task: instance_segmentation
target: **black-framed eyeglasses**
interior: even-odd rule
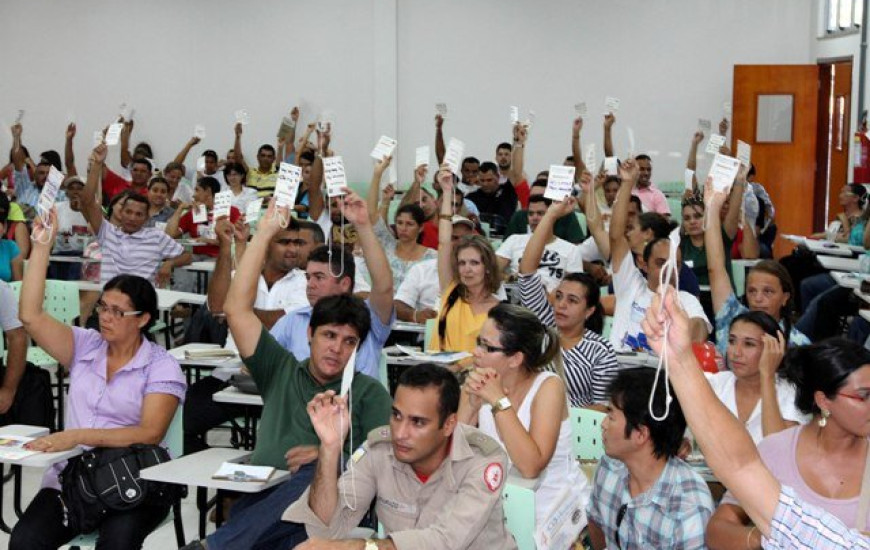
[[[107,314],[116,320],[120,319],[124,317],[134,316],[142,314],[142,311],[123,311],[116,307],[106,305],[103,301],[99,301],[94,308],[98,315]]]
[[[507,353],[507,351],[505,348],[493,346],[484,341],[480,336],[476,340],[477,347],[481,348],[488,353],[494,353],[498,352]]]
[[[621,544],[619,532],[620,527],[625,517],[627,510],[627,502],[626,504],[622,504],[618,510],[616,518],[615,537],[615,542],[618,550],[621,550]]]

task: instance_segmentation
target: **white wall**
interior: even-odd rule
[[[80,126],[77,152],[82,164],[94,130],[109,122],[123,100],[137,108],[136,138],[152,141],[158,161],[166,163],[188,138],[195,123],[205,124],[208,136],[203,145],[223,153],[232,143],[232,112],[244,106],[253,116],[244,142],[249,158],[261,142],[272,142],[281,114],[300,100],[307,119],[328,106],[337,116],[335,148],[344,155],[351,180],[364,180],[370,175],[369,150],[381,133],[399,138],[401,179],[409,179],[415,146],[433,143],[434,102],[446,102],[450,111],[444,134],[465,140],[468,154],[491,159],[497,142],[509,139],[508,106],[515,104],[538,114],[528,147],[527,172],[538,171],[568,155],[573,104],[582,100],[590,106],[583,145],[593,140],[601,151],[600,119],[606,94],[622,99],[615,135],[617,149],[624,154],[628,147],[626,127],[635,129],[637,151],[657,151],[655,180],[681,179],[688,143],[699,117],[719,119],[723,100],[730,100],[733,64],[814,62],[813,3],[809,0],[669,0],[665,2],[550,0],[545,2],[465,1],[332,0],[321,2],[270,0],[240,3],[227,0],[54,2],[47,0],[6,0],[0,4],[0,21],[6,22],[0,37],[0,116],[8,125],[18,108],[26,109],[25,142],[34,154],[46,148],[62,149],[63,129],[71,113]],[[0,149],[9,148],[8,130],[2,127]]]

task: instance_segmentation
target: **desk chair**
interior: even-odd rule
[[[576,459],[581,460],[599,460],[605,454],[601,435],[601,423],[606,415],[601,412],[585,408],[569,407],[569,414],[572,430],[572,449]]]
[[[533,490],[506,482],[503,489],[502,499],[506,526],[513,536],[517,544],[518,550],[532,550],[536,548],[534,537],[536,516],[535,503],[535,494]]]
[[[174,459],[183,455],[183,420],[182,415],[183,407],[180,402],[166,433],[165,440],[170,454]],[[171,520],[174,524],[178,548],[185,546],[185,538],[181,512],[181,499],[172,504],[171,515]],[[69,542],[68,546],[72,549],[89,548],[95,548],[98,532],[79,535]],[[154,530],[162,528],[170,520],[170,516],[169,516]],[[147,537],[146,542],[143,546],[147,547]]]

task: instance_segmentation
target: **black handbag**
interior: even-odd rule
[[[135,444],[129,447],[117,448],[94,448],[70,460],[59,476],[61,487],[61,499],[65,513],[65,524],[79,532],[86,533],[93,531],[110,511],[126,511],[142,505],[169,506],[187,494],[187,486],[143,480],[140,476],[140,470],[171,460],[166,449],[156,445]]]

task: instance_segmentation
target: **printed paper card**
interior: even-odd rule
[[[705,151],[709,154],[718,154],[720,149],[725,143],[725,136],[717,134],[711,134]]]
[[[416,153],[415,168],[422,166],[430,166],[430,159],[431,155],[429,146],[422,146],[417,148],[416,149]]]
[[[114,146],[119,143],[120,137],[123,127],[123,123],[114,123],[109,126],[106,134],[105,141],[106,145],[110,146]]]
[[[585,159],[586,169],[593,173],[596,173],[598,169],[597,164],[597,153],[595,144],[588,144]]]
[[[288,116],[283,117],[276,136],[280,139],[287,135],[291,130],[295,129],[295,122]]]
[[[206,160],[204,156],[201,156],[197,158],[196,171],[200,173],[204,173],[206,168]]]
[[[324,177],[327,188],[327,193],[329,197],[341,196],[345,194],[345,189],[347,186],[347,179],[342,157],[338,156],[328,157],[323,159],[324,171]]]
[[[201,140],[205,139],[206,135],[205,127],[202,125],[197,125],[194,127],[193,136]]]
[[[684,185],[686,191],[693,191],[694,185],[693,187],[693,182],[695,171],[690,169],[685,169],[684,176]]]
[[[620,106],[620,100],[614,97],[608,96],[605,100],[605,105],[609,113],[614,113],[618,111]]]
[[[193,200],[193,191],[191,185],[185,181],[180,181],[171,200],[176,202],[185,203],[191,203]]]
[[[709,174],[713,179],[712,183],[715,191],[725,192],[731,187],[737,175],[740,165],[740,161],[736,158],[716,153]]]
[[[447,112],[447,107],[446,103],[437,103],[435,104],[436,114],[437,114],[441,116],[442,118],[446,118]]]
[[[262,197],[252,201],[247,205],[245,213],[245,220],[248,225],[252,224],[259,220],[261,213],[263,201]]]
[[[701,131],[708,135],[710,134],[712,128],[712,124],[711,120],[707,119],[698,119],[698,126]]]
[[[95,131],[93,134],[93,146],[95,147],[103,143],[104,136],[102,131]]]
[[[511,106],[510,109],[510,120],[512,125],[518,123],[519,121],[519,108],[516,106]]]
[[[445,151],[444,161],[455,175],[460,176],[460,170],[465,148],[465,143],[455,138],[450,138],[446,152]]]
[[[371,157],[378,161],[380,161],[386,157],[392,155],[397,143],[395,139],[382,135],[377,143],[371,153]]]
[[[14,125],[20,124],[22,122],[25,112],[24,110],[18,110],[15,120],[13,124]]]
[[[63,173],[58,170],[53,166],[51,166],[46,182],[41,190],[37,205],[37,210],[39,217],[46,221],[48,220],[48,214],[55,203],[57,195],[64,178]]]
[[[235,111],[234,115],[236,123],[241,123],[239,124],[245,125],[249,124],[250,120],[249,113],[244,108],[239,110]]]
[[[731,116],[732,114],[732,104],[730,101],[727,101],[723,102],[723,115],[727,118]]]
[[[193,206],[192,215],[192,220],[194,224],[207,223],[208,219],[207,209],[205,205],[200,204]]]
[[[215,194],[214,199],[213,214],[214,218],[225,217],[229,218],[231,210],[233,194],[229,189]]]
[[[737,147],[737,152],[736,156],[740,162],[748,167],[751,161],[751,146],[747,143],[741,140],[738,140]]]
[[[604,160],[604,168],[606,175],[611,176],[618,176],[618,161],[617,157],[606,157]]]
[[[574,105],[576,115],[579,117],[585,117],[587,113],[587,106],[585,102],[579,102]]]
[[[562,201],[572,193],[574,183],[575,167],[558,165],[551,165],[549,169],[549,173],[546,190],[544,194],[545,198],[551,199],[555,201]]]
[[[301,167],[288,163],[282,162],[279,167],[274,195],[275,195],[277,206],[293,208],[296,198],[300,184],[302,175],[302,171]],[[326,159],[324,159],[324,167]]]

